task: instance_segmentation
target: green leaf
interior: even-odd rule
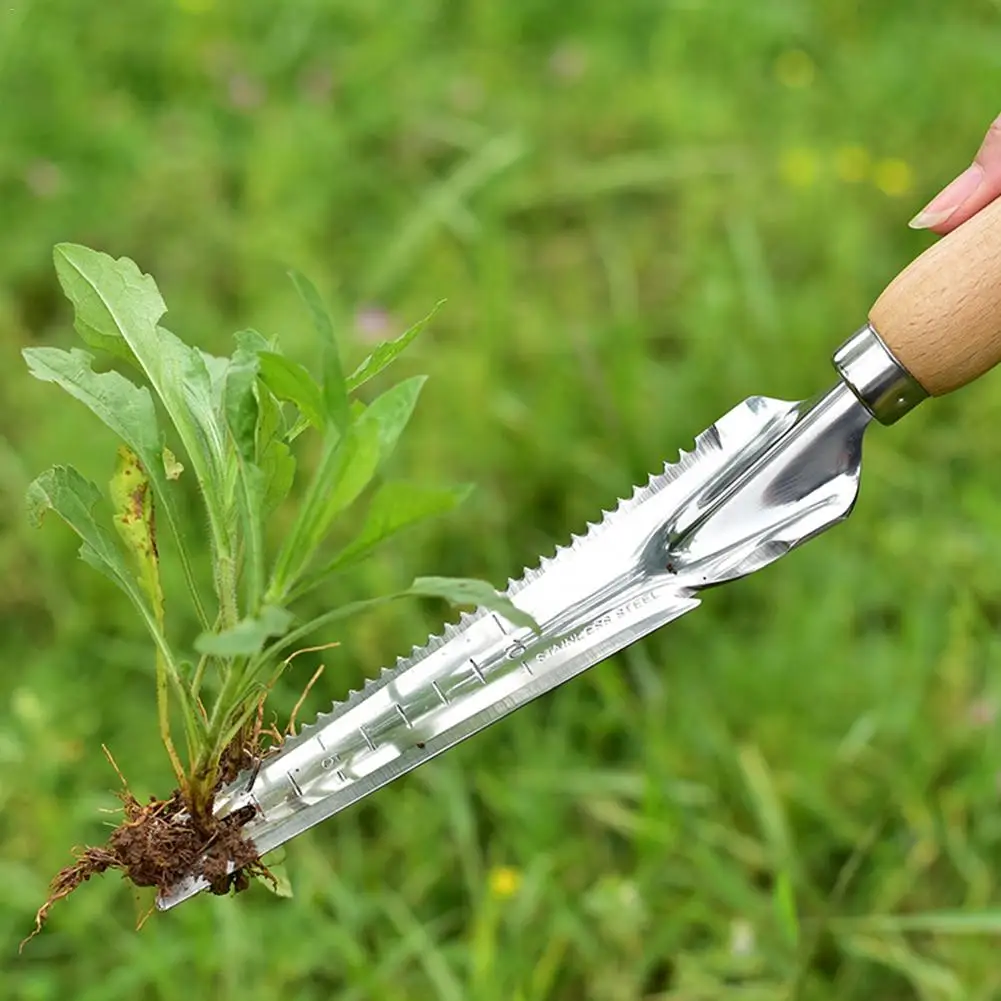
[[[783,869],[777,874],[773,891],[773,901],[778,921],[789,945],[793,948],[797,948],[800,940],[800,931],[795,891],[790,874],[787,870]]]
[[[316,428],[322,429],[325,424],[323,392],[311,375],[302,365],[276,353],[268,351],[259,353],[260,378],[277,399],[293,403],[307,420]]]
[[[350,506],[375,475],[381,456],[381,424],[373,420],[359,422],[340,438],[332,428],[328,434],[323,453],[292,527],[278,556],[268,591],[271,600],[283,601],[313,556],[337,515]]]
[[[227,551],[222,487],[226,436],[217,418],[212,379],[203,353],[190,347],[157,323],[167,309],[152,277],[142,274],[134,262],[126,258],[117,259],[79,245],[61,244],[56,247],[54,259],[61,286],[75,308],[77,329],[87,332],[87,337],[99,336],[103,346],[117,338],[126,344],[159,396],[182,441],[203,494],[217,551]]]
[[[93,511],[102,499],[99,489],[72,467],[55,466],[43,473],[29,486],[26,497],[29,521],[38,527],[49,510],[54,511],[81,539],[80,558],[113,582],[128,596],[144,621],[157,646],[157,679],[158,701],[168,682],[172,684],[183,714],[190,747],[197,741],[198,721],[189,701],[171,650],[166,640],[159,617],[149,608],[111,533],[97,522]]]
[[[128,596],[142,616],[176,677],[172,656],[158,623],[144,598],[111,533],[96,520],[93,509],[103,501],[100,489],[71,466],[54,466],[39,476],[30,484],[26,494],[28,520],[35,528],[40,526],[46,513],[51,509],[81,538],[80,558],[113,582]]]
[[[341,570],[366,558],[385,541],[417,523],[452,510],[468,497],[472,486],[432,487],[413,482],[391,481],[381,485],[374,495],[366,513],[365,521],[354,539],[320,570],[310,576],[296,592],[295,596],[299,597],[317,585],[333,572]]]
[[[464,501],[472,491],[471,485],[448,487],[433,487],[414,482],[391,481],[381,485],[373,497],[361,529],[350,544],[339,553],[330,566],[340,566],[360,560],[382,543],[403,530],[425,520],[452,510]]]
[[[85,478],[73,467],[55,466],[43,473],[30,484],[26,497],[29,521],[35,527],[39,527],[46,513],[52,509],[82,540],[81,557],[120,586],[131,599],[142,605],[143,601],[134,583],[121,553],[109,532],[96,521],[92,510],[102,499],[101,493],[95,484]]]
[[[520,609],[508,598],[500,594],[487,582],[477,579],[441,577],[420,577],[415,580],[406,593],[416,596],[441,598],[456,606],[478,606],[498,613],[515,625],[530,628],[537,633],[542,632],[534,618]]]
[[[380,454],[378,463],[384,462],[393,452],[400,436],[407,425],[413,413],[416,403],[427,377],[423,376],[416,376],[398,383],[376,398],[365,410],[357,421],[357,426],[361,427],[367,422],[374,422],[378,427],[378,434]]]
[[[289,612],[276,606],[266,605],[257,616],[243,619],[230,629],[215,633],[203,633],[195,640],[195,649],[201,654],[226,658],[255,655],[270,637],[282,636],[288,629],[295,617]]]
[[[164,614],[164,599],[159,573],[159,556],[157,551],[154,500],[151,482],[137,455],[125,445],[118,446],[115,471],[108,487],[113,507],[113,522],[118,533],[137,564],[139,581],[149,600],[158,623],[162,629]]]
[[[31,374],[39,380],[56,384],[89,409],[137,455],[152,483],[159,507],[176,541],[183,571],[199,618],[204,625],[207,621],[181,529],[180,515],[174,501],[169,482],[181,474],[183,467],[170,450],[163,445],[152,396],[146,387],[140,387],[115,371],[96,373],[92,367],[95,358],[88,352],[77,349],[66,351],[50,347],[25,348],[22,353]]]
[[[323,397],[326,415],[342,433],[349,424],[348,394],[333,326],[325,306],[315,286],[301,273],[292,269],[289,275],[310,313],[314,327],[320,339],[323,377]]]
[[[379,345],[358,367],[346,380],[348,393],[352,392],[387,368],[423,330],[445,301],[441,299],[427,316],[413,325],[397,338]]]
[[[247,353],[258,354],[265,351],[272,351],[277,350],[277,344],[274,339],[270,340],[257,331],[251,328],[246,328],[235,333],[234,338],[239,349]]]
[[[264,492],[261,504],[262,517],[266,517],[283,501],[288,494],[294,481],[296,461],[287,444],[283,441],[284,425],[280,404],[268,388],[259,382],[257,389],[258,411],[258,422],[256,430],[256,446],[257,464],[263,474]]]
[[[253,462],[256,455],[256,430],[258,418],[258,405],[254,390],[257,379],[259,359],[257,354],[243,347],[238,347],[227,367],[224,384],[223,398],[226,423],[239,456],[246,462]]]
[[[1001,936],[1001,908],[990,908],[982,910],[950,910],[897,914],[874,914],[832,919],[830,923],[833,930],[849,932],[860,931],[871,933],[895,935],[911,933],[944,936]]]
[[[267,497],[268,485],[264,471],[254,463],[238,456],[239,470],[238,474],[239,488],[238,504],[244,552],[244,566],[246,570],[246,592],[248,609],[258,607],[265,584],[264,519],[264,507]]]
[[[299,626],[269,647],[258,657],[258,661],[273,662],[278,655],[302,642],[312,634],[335,623],[410,596],[408,592],[399,592],[374,598],[360,600],[336,607]],[[280,662],[275,668],[271,679],[273,683],[282,672],[283,666]]]
[[[208,376],[210,390],[209,395],[214,413],[220,426],[225,427],[225,390],[226,378],[230,364],[230,359],[226,357],[215,356],[199,348],[194,348]]]
[[[114,370],[98,374],[93,369],[94,355],[76,348],[66,351],[52,347],[32,347],[21,350],[31,374],[41,381],[55,383],[88,408],[120,438],[136,451],[151,468],[156,464],[155,457],[161,450],[161,438],[153,400],[147,388],[138,386]]]

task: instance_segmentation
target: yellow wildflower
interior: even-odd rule
[[[891,158],[881,160],[874,165],[873,172],[873,180],[876,186],[885,194],[891,197],[898,197],[903,196],[911,192],[914,186],[914,177],[912,169],[906,161],[899,159]]]
[[[497,898],[506,899],[515,895],[520,887],[522,879],[521,872],[509,866],[502,866],[491,869],[488,879],[488,883],[491,894]]]
[[[776,60],[774,66],[775,78],[784,86],[795,89],[801,89],[809,86],[813,83],[815,76],[815,64],[807,53],[798,49],[784,51]]]
[[[818,157],[815,151],[805,148],[797,148],[784,151],[780,158],[779,167],[780,173],[785,183],[792,187],[809,187],[817,180],[819,169]]]
[[[870,165],[870,157],[868,151],[863,147],[857,145],[841,146],[835,153],[835,166],[838,177],[846,183],[858,183],[864,180]]]

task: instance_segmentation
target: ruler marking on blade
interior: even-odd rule
[[[322,750],[326,751],[326,747],[321,738],[320,734],[318,732],[315,736],[315,740]]]
[[[571,677],[655,627],[627,602],[618,613],[639,616],[634,634],[605,638],[598,635],[608,623],[589,622],[582,630],[576,621],[553,621],[554,609],[578,614],[582,598],[602,598],[607,588],[602,581],[619,586],[618,562],[647,555],[655,540],[651,536],[641,551],[630,533],[648,533],[695,506],[702,490],[731,463],[740,469],[756,462],[795,424],[799,405],[756,396],[739,405],[700,434],[691,453],[682,451],[676,463],[670,463],[611,510],[602,510],[602,519],[524,572],[520,581],[508,580],[508,597],[533,583],[528,609],[542,625],[543,633],[570,634],[552,650],[534,651],[537,642],[499,614],[482,609],[463,617],[396,664],[305,727],[285,745],[279,756],[297,765],[287,771],[272,762],[275,818],[263,811],[253,826],[262,846],[281,843],[374,790]],[[319,762],[327,747],[343,749],[353,761],[359,732],[371,751],[398,750],[391,727],[384,733],[388,717],[426,722],[435,743],[416,743],[423,753],[383,762],[365,752],[358,770],[332,755]],[[416,668],[402,688],[414,694],[415,702],[372,697]],[[665,622],[697,605],[699,601],[680,593],[681,603]],[[498,697],[492,705],[483,705],[498,669]],[[325,787],[321,775],[334,771],[343,788]],[[281,772],[301,799],[295,804],[280,784]],[[492,617],[492,625],[463,637],[465,630]],[[417,697],[423,689],[425,699],[432,691],[440,706],[429,707]],[[322,728],[327,737],[308,748],[304,744]],[[351,720],[346,718],[369,700],[372,709]],[[484,686],[469,691],[470,670]],[[555,570],[550,590],[538,582]],[[667,499],[653,502],[661,507],[645,509],[644,504],[659,495]],[[472,716],[461,715],[468,698],[471,709],[480,706]],[[484,667],[462,655],[472,649]],[[438,733],[433,722],[440,715],[446,731]],[[609,540],[590,551],[586,547],[602,538]],[[522,667],[528,680],[513,680]],[[579,650],[584,638],[594,649]],[[422,661],[435,656],[435,661],[421,668]],[[455,650],[438,655],[452,643]],[[308,797],[306,813],[299,812]]]

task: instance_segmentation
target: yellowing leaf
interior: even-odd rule
[[[125,445],[118,447],[115,473],[110,482],[109,489],[114,511],[113,522],[120,536],[137,564],[139,581],[149,599],[158,622],[162,625],[164,600],[159,575],[159,559],[156,542],[154,501],[151,483],[137,455]]]
[[[168,480],[177,480],[184,471],[184,467],[169,448],[164,447],[162,452],[165,474]]]

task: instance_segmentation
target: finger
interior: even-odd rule
[[[1001,194],[1001,115],[991,125],[972,164],[931,201],[909,224],[914,229],[928,229],[941,235],[949,232],[974,215]]]

